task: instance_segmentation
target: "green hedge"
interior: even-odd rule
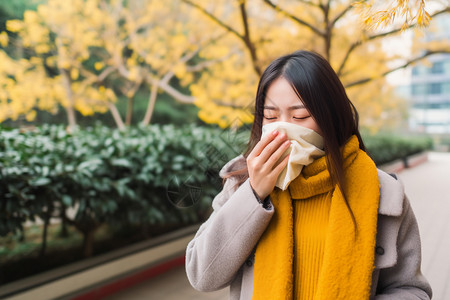
[[[0,207],[0,236],[22,231],[24,223],[28,220],[34,221],[37,216],[47,224],[51,217],[58,217],[66,224],[75,226],[84,236],[85,256],[91,255],[93,232],[101,225],[106,223],[126,226],[132,224],[189,224],[201,221],[206,215],[212,199],[220,187],[219,169],[227,161],[241,152],[248,138],[247,132],[231,132],[218,129],[189,126],[179,128],[169,125],[132,128],[123,132],[100,126],[67,134],[63,126],[43,126],[32,131],[8,130],[3,129],[0,133],[0,196],[2,200]],[[75,217],[69,218],[66,213],[68,208],[75,212]]]
[[[422,136],[414,136],[408,137],[389,134],[380,134],[373,136],[364,136],[363,138],[369,154],[378,166],[398,159],[405,159],[406,157],[432,148],[433,142],[431,138]]]

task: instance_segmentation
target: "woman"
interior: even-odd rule
[[[187,246],[186,261],[187,275],[194,288],[203,291],[212,291],[230,286],[230,299],[431,299],[431,288],[420,271],[421,250],[418,226],[401,184],[393,177],[377,169],[366,153],[358,128],[358,114],[347,96],[343,86],[327,61],[316,53],[300,51],[276,59],[270,64],[261,77],[256,97],[254,121],[247,152],[224,165],[219,175],[226,179],[222,192],[214,198],[212,215],[199,229],[195,237]]]

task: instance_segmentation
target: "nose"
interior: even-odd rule
[[[280,121],[286,122],[290,122],[291,121],[288,115],[289,114],[283,113],[281,113],[280,116]]]

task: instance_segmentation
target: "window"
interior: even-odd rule
[[[440,83],[432,83],[430,84],[429,85],[429,94],[441,94],[442,92],[442,88],[440,87],[442,87]]]
[[[411,89],[411,94],[414,95],[418,96],[421,95],[426,95],[427,93],[427,86],[424,84],[415,84],[411,86],[412,90]]]
[[[433,63],[433,65],[431,69],[431,73],[434,74],[440,74],[444,73],[444,66],[443,62],[437,62]]]

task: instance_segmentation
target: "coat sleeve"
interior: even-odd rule
[[[194,288],[201,291],[214,291],[225,287],[230,284],[244,263],[251,253],[268,224],[274,212],[273,206],[267,209],[260,204],[254,194],[248,179],[238,189],[233,188],[237,181],[231,178],[226,181],[222,191],[213,199],[213,212],[209,218],[199,229],[192,241],[188,244],[186,252],[186,270],[189,281]]]
[[[398,234],[397,243],[397,263],[392,267],[380,270],[378,283],[376,300],[427,299],[431,299],[432,295],[432,291],[428,282],[421,272],[421,247],[419,231],[417,222],[411,207],[407,198],[405,196],[403,212],[401,216],[401,223]]]

